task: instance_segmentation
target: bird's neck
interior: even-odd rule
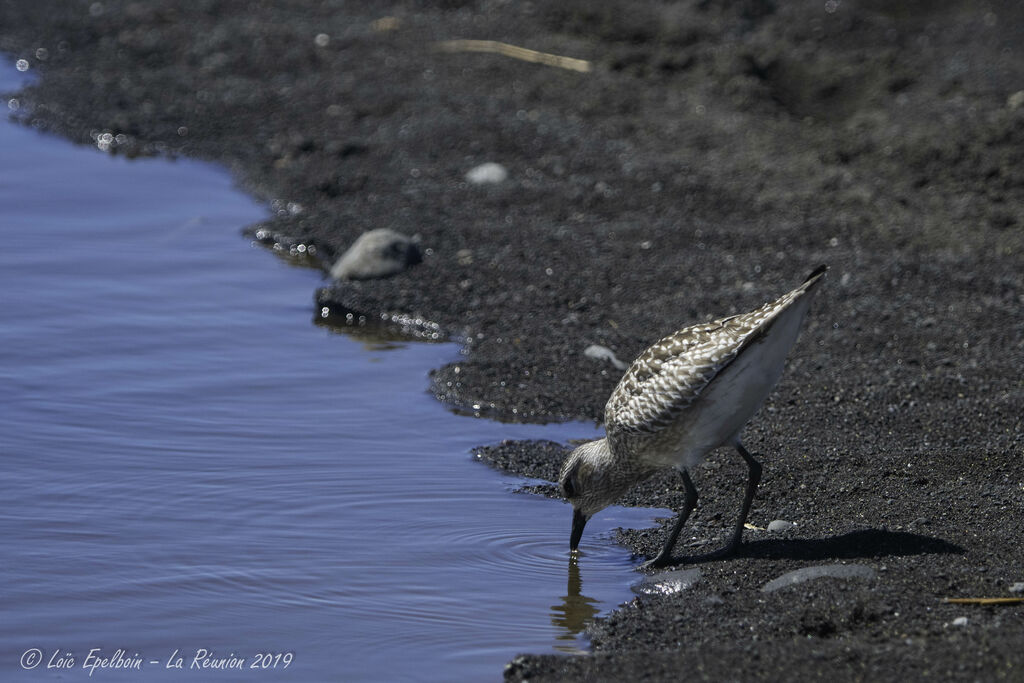
[[[633,486],[644,481],[656,472],[659,468],[653,468],[639,459],[624,453],[617,453],[611,449],[606,439],[599,439],[594,450],[595,457],[600,459],[607,476],[611,479],[611,486],[622,494],[629,490]]]

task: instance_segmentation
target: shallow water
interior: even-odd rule
[[[316,271],[295,268],[238,236],[241,228],[266,214],[216,167],[185,161],[127,161],[0,122],[0,288],[4,293],[0,331],[0,428],[5,491],[0,500],[0,530],[5,546],[0,572],[0,678],[6,680],[85,679],[89,650],[130,663],[138,658],[141,671],[97,669],[93,679],[179,680],[202,653],[271,668],[266,672],[191,672],[221,680],[494,680],[516,652],[575,651],[586,645],[578,633],[594,615],[630,598],[630,584],[639,581],[628,551],[610,540],[614,526],[645,526],[653,511],[611,509],[588,525],[588,550],[577,573],[568,568],[569,509],[557,501],[512,492],[519,482],[472,460],[470,447],[507,438],[568,438],[594,435],[591,425],[507,425],[451,414],[427,393],[427,371],[458,355],[455,344],[362,343],[311,324]],[[0,91],[17,88],[19,75],[11,69],[0,72]]]

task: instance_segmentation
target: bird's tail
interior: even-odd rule
[[[823,264],[815,268],[805,280],[804,284],[808,283],[821,277],[828,269],[828,265]]]

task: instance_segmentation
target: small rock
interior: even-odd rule
[[[1024,582],[1015,582],[1010,586],[1009,591],[1012,593],[1024,593]]]
[[[767,530],[771,532],[783,532],[798,526],[793,522],[782,520],[774,520],[767,525]]]
[[[468,182],[475,185],[490,184],[496,184],[505,181],[508,177],[508,172],[506,168],[500,164],[493,162],[488,162],[475,167],[466,173],[465,177]]]
[[[951,622],[953,626],[963,627],[968,625],[968,618],[963,616],[962,616],[955,619]]]
[[[364,232],[338,260],[331,269],[330,275],[337,280],[381,278],[396,274],[405,270],[410,266],[421,262],[422,258],[418,242],[410,237],[386,228],[381,228]]]
[[[584,356],[597,360],[605,360],[609,362],[615,367],[620,370],[624,370],[629,366],[618,358],[611,349],[600,345],[589,345],[584,351]]]
[[[678,593],[693,587],[700,579],[703,573],[697,568],[667,571],[648,576],[643,581],[631,587],[634,593],[645,595],[668,595]]]
[[[876,575],[875,570],[865,565],[853,565],[835,564],[808,567],[788,572],[769,582],[763,586],[762,592],[772,592],[781,588],[795,585],[809,580],[826,577],[839,578],[850,578],[873,579]]]

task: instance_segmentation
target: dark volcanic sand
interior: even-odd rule
[[[507,419],[598,418],[620,372],[581,353],[589,344],[604,344],[625,360],[681,325],[749,309],[795,285],[819,262],[832,267],[778,389],[747,430],[747,444],[767,469],[749,521],[791,520],[799,526],[781,534],[751,530],[738,558],[700,564],[702,579],[683,593],[642,597],[592,627],[593,656],[525,656],[505,670],[510,679],[925,679],[1024,680],[1024,608],[947,605],[944,596],[1005,596],[1024,576],[1024,469],[1021,464],[1024,340],[1024,7],[1018,2],[648,2],[476,3],[226,2],[74,2],[0,0],[0,49],[28,61],[43,80],[17,97],[25,121],[85,143],[109,132],[115,153],[188,155],[229,164],[245,187],[280,210],[260,234],[287,249],[307,244],[327,264],[366,229],[387,227],[420,236],[425,262],[391,279],[342,284],[318,293],[320,306],[377,318],[382,312],[430,321],[466,341],[467,356],[433,375],[436,394],[456,408]],[[695,475],[702,501],[679,551],[701,551],[721,541],[739,503],[745,468],[724,450]],[[435,40],[491,39],[592,61],[587,74],[495,55],[437,51]],[[760,587],[790,569],[846,561],[875,569],[875,579],[820,579],[767,594]],[[550,477],[562,452],[551,445],[510,444],[516,471]],[[678,483],[668,476],[648,482],[631,501],[677,505]],[[511,177],[498,186],[468,186],[465,171],[488,160],[505,164]],[[644,556],[655,550],[663,532],[624,532],[622,541]]]

